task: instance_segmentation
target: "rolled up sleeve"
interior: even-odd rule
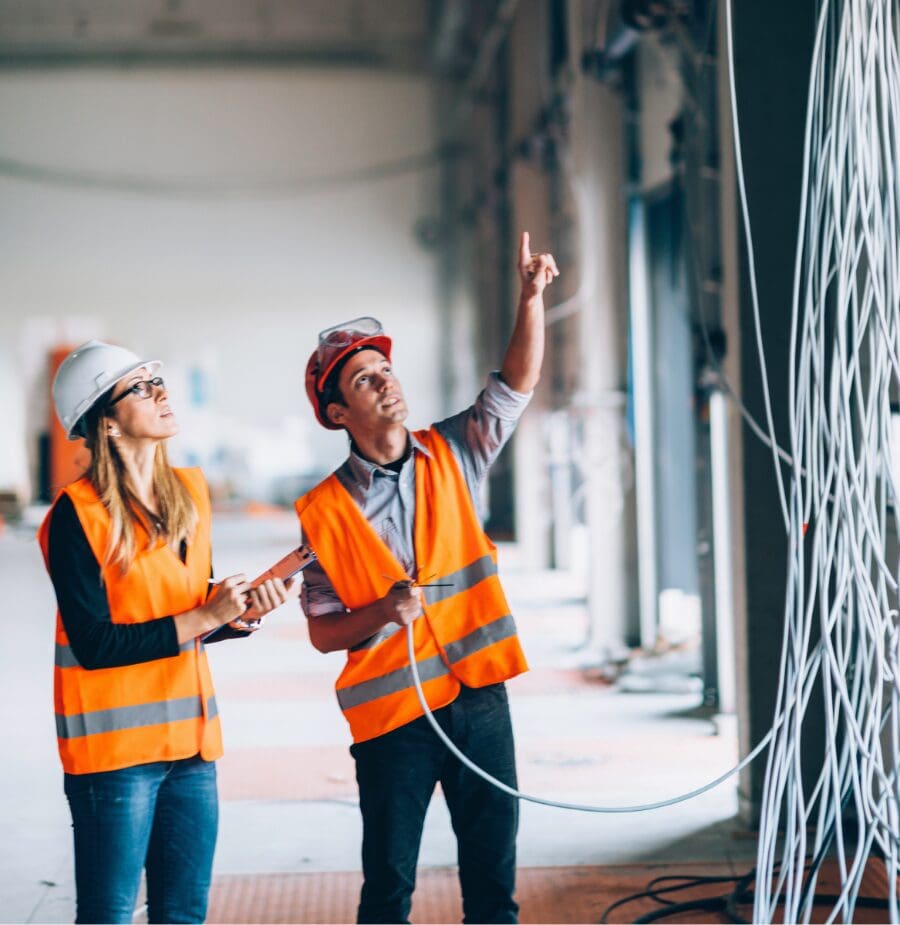
[[[492,371],[487,378],[485,387],[476,401],[476,408],[480,399],[484,414],[515,424],[521,416],[533,396],[533,391],[522,393],[516,391],[506,384],[500,375],[499,371]]]
[[[488,471],[515,430],[518,421],[531,399],[533,392],[521,393],[512,389],[503,381],[498,372],[494,371],[489,374],[484,388],[471,407],[437,424],[437,429],[445,439],[459,462],[471,494],[476,497],[478,488]]]
[[[302,610],[307,618],[317,617],[329,613],[346,612],[346,608],[335,590],[323,568],[318,562],[314,562],[302,572],[303,581],[300,597],[300,605]],[[305,537],[301,536],[301,544],[306,542]]]

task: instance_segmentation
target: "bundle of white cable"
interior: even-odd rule
[[[418,698],[435,731],[465,765],[515,797],[562,808],[601,813],[636,812],[681,802],[714,787],[752,760],[771,739],[761,815],[754,922],[772,922],[781,903],[783,922],[809,922],[821,861],[828,852],[836,854],[842,888],[826,921],[852,921],[865,865],[875,845],[886,859],[890,921],[900,922],[897,891],[900,855],[899,771],[900,763],[900,630],[897,605],[898,579],[887,560],[888,508],[893,507],[895,538],[900,501],[891,463],[891,397],[900,397],[900,185],[892,162],[900,141],[900,79],[895,0],[821,0],[811,72],[791,330],[789,486],[785,487],[779,459],[787,456],[776,444],[767,380],[737,115],[730,0],[726,0],[729,69],[739,190],[749,255],[751,288],[768,428],[753,427],[772,449],[780,503],[790,547],[783,645],[773,730],[737,767],[695,791],[653,803],[614,807],[564,803],[522,793],[485,774],[453,745],[430,712],[417,672],[412,627],[407,628],[409,657]],[[824,704],[826,735],[822,758],[806,768],[800,739],[816,687]]]
[[[900,139],[900,77],[895,0],[822,0],[813,55],[806,127],[804,172],[791,327],[790,412],[792,475],[782,499],[789,537],[789,564],[778,704],[763,793],[754,922],[772,922],[781,903],[785,922],[809,922],[821,858],[833,851],[843,886],[827,920],[852,921],[865,864],[876,845],[886,860],[890,921],[898,922],[898,760],[900,756],[900,678],[896,564],[887,562],[888,510],[898,504],[891,463],[891,398],[900,396],[900,186],[894,164]],[[812,759],[801,747],[812,681],[817,685],[824,705],[826,733],[823,754]]]

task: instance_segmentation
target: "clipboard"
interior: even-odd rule
[[[287,581],[316,561],[316,556],[312,549],[305,544],[292,550],[251,582],[251,589],[272,578],[279,578],[283,581]],[[242,615],[228,624],[236,629],[247,629],[258,623],[261,618],[256,615],[251,605]]]
[[[251,588],[255,588],[268,579],[277,577],[285,581],[291,578],[316,561],[316,555],[310,547],[303,545],[292,550],[251,582]],[[239,617],[225,624],[239,630],[255,629],[262,617],[255,616],[252,605]],[[218,627],[200,638],[204,640],[218,631],[222,627]]]

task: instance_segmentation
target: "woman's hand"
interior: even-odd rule
[[[249,584],[246,575],[241,573],[227,577],[213,586],[208,600],[200,607],[174,616],[178,640],[180,644],[213,631],[223,624],[229,623],[242,615],[247,607],[247,595]]]
[[[289,600],[298,596],[301,585],[298,579],[289,579],[287,583],[276,577],[267,580],[249,591],[250,610],[242,616],[243,620],[252,626],[252,620],[257,622],[266,614],[279,607]]]
[[[245,574],[237,574],[226,578],[222,581],[212,586],[211,593],[205,605],[200,609],[205,610],[217,626],[229,622],[239,616],[246,610],[249,585]]]

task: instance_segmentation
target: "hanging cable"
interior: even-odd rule
[[[784,719],[774,730],[763,789],[753,921],[770,922],[777,912],[787,921],[808,922],[817,903],[816,884],[826,852],[834,856],[842,891],[828,898],[832,908],[826,921],[853,921],[864,871],[877,853],[885,859],[889,920],[898,922],[897,880],[900,845],[898,797],[900,678],[896,561],[887,561],[890,535],[897,527],[888,521],[888,506],[898,509],[891,430],[891,398],[900,386],[900,255],[898,251],[900,187],[893,159],[900,134],[900,74],[894,4],[889,0],[821,0],[818,7],[805,126],[799,226],[792,297],[788,410],[793,466],[789,497],[787,595],[776,717]],[[814,678],[824,708],[825,748],[821,756],[810,755],[801,738],[811,717],[794,695],[815,651],[820,654]]]
[[[495,778],[472,761],[455,745],[440,726],[427,703],[418,671],[415,656],[413,627],[410,623],[407,627],[407,650],[411,668],[411,674],[419,701],[425,716],[435,732],[454,756],[474,773],[509,795],[525,801],[562,809],[601,814],[617,814],[643,812],[662,808],[687,801],[716,787],[751,763],[767,746],[772,736],[771,730],[755,748],[737,765],[719,777],[690,792],[651,803],[625,806],[605,806],[564,802],[527,794]]]
[[[789,546],[785,622],[773,726],[765,739],[736,769],[687,795],[635,806],[606,807],[558,802],[524,794],[478,769],[448,739],[428,708],[416,667],[412,627],[408,628],[407,647],[417,696],[435,732],[465,766],[516,798],[587,812],[636,812],[668,806],[705,792],[751,761],[769,743],[755,878],[753,921],[770,922],[780,907],[785,921],[809,922],[814,904],[832,905],[827,921],[851,921],[856,906],[886,903],[892,923],[900,921],[897,892],[900,867],[900,627],[897,596],[899,563],[887,563],[888,503],[898,512],[891,440],[891,398],[900,388],[900,186],[892,157],[900,144],[900,57],[891,0],[822,0],[817,21],[805,132],[800,224],[792,308],[789,418],[792,468],[789,492],[781,476],[768,383],[737,115],[731,7],[726,2],[729,80],[740,197],[751,271],[751,294],[769,437]],[[802,740],[813,690],[824,702],[825,752],[811,787],[802,772],[809,763]],[[859,896],[863,875],[874,850],[884,857],[888,887],[886,901]],[[842,891],[824,897],[814,890],[823,858],[833,851]],[[740,882],[744,901],[753,876]],[[845,825],[845,811],[852,806],[854,822]],[[735,914],[736,898],[724,907]]]

